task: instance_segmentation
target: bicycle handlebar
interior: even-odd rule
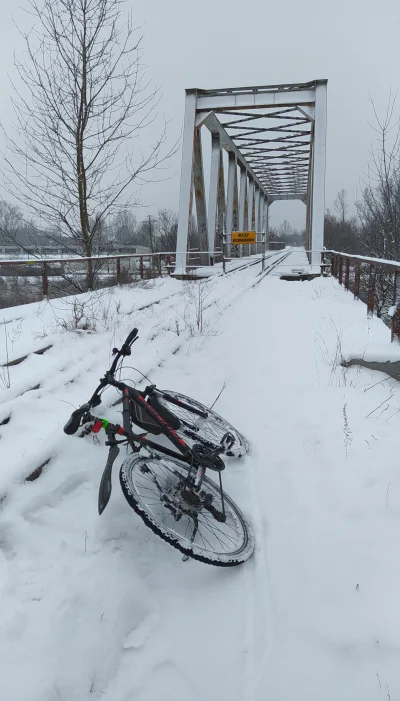
[[[110,375],[114,375],[119,360],[121,356],[129,356],[131,353],[131,346],[137,339],[138,329],[134,328],[129,334],[125,341],[119,350],[116,348],[113,349],[113,353],[115,357],[110,369],[107,374]]]
[[[64,427],[64,432],[68,435],[72,435],[76,433],[81,424],[81,420],[84,415],[88,414],[90,419],[94,420],[98,420],[97,418],[90,415],[89,413],[92,408],[99,405],[101,403],[101,399],[96,390],[90,401],[73,411],[70,417]],[[132,390],[129,386],[124,383],[119,382],[112,378],[108,378],[107,382],[110,386],[114,386],[123,392],[125,389]]]
[[[86,403],[77,409],[73,411],[63,430],[68,435],[74,435],[80,426],[82,417],[89,412],[92,407],[97,406],[101,403],[101,399],[98,393],[101,388],[107,385],[113,385],[124,391],[127,386],[123,383],[116,382],[113,377],[119,360],[121,356],[131,355],[131,346],[137,338],[138,333],[138,329],[134,328],[129,334],[119,350],[114,348],[115,357],[110,369],[101,381],[99,386],[96,390],[89,402]]]
[[[129,346],[132,344],[136,337],[138,333],[138,329],[136,328],[134,328],[130,333],[126,339],[123,345],[123,347]]]
[[[63,431],[68,435],[74,435],[80,426],[81,419],[84,414],[89,412],[90,408],[91,408],[88,402],[77,409],[73,411],[69,419],[65,425]]]

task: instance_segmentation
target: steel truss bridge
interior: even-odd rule
[[[199,236],[201,261],[203,265],[213,265],[216,248],[225,238],[227,254],[243,255],[243,245],[233,251],[231,245],[232,231],[255,231],[264,233],[268,243],[268,213],[270,205],[276,200],[302,200],[306,206],[306,248],[312,270],[320,266],[324,222],[325,194],[327,80],[317,80],[307,83],[216,89],[212,90],[186,89],[186,99],[183,138],[176,262],[175,275],[185,274],[187,269],[188,234],[194,200]],[[202,136],[206,129],[211,133],[211,146],[208,197],[206,197]],[[250,252],[257,253],[257,244]]]

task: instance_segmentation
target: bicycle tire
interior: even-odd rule
[[[196,431],[197,436],[194,440],[200,439],[206,445],[210,447],[214,447],[218,446],[223,435],[229,432],[234,436],[235,442],[231,449],[225,454],[230,457],[241,457],[247,454],[249,448],[248,443],[244,436],[227,421],[213,410],[199,402],[187,396],[171,390],[158,390],[156,397],[157,402],[177,418],[185,423],[191,425],[192,430]],[[165,395],[168,395],[177,401],[190,405],[196,410],[207,413],[209,418],[207,419],[203,428],[199,429],[196,425],[195,415],[184,407],[180,407],[168,400]],[[185,429],[181,427],[180,431],[184,433]]]
[[[169,465],[168,479],[179,470],[183,476],[189,473],[189,467],[180,460],[162,455],[146,457],[140,454],[134,454],[125,459],[120,469],[120,482],[123,493],[129,505],[142,519],[146,526],[162,539],[186,556],[210,565],[222,567],[230,567],[242,564],[251,556],[254,550],[254,540],[250,526],[240,509],[230,497],[224,493],[225,511],[233,519],[242,539],[241,543],[234,552],[218,552],[207,550],[206,543],[211,536],[209,535],[211,520],[207,515],[208,520],[204,519],[203,527],[207,530],[206,542],[201,543],[200,537],[197,542],[190,543],[186,536],[181,535],[166,525],[169,520],[180,524],[182,531],[185,527],[185,521],[181,522],[182,518],[177,522],[172,515],[164,513],[164,503],[160,501],[162,505],[160,518],[154,512],[159,506],[149,506],[140,494],[137,487],[137,478],[143,479],[143,475],[151,471],[151,463],[157,463],[158,468],[162,462]],[[222,532],[229,547],[229,542],[234,540],[231,531],[223,533],[221,525],[233,528],[227,519],[226,525],[218,522],[216,540],[221,543]],[[203,482],[206,489],[215,494],[219,493],[219,486],[206,476]],[[146,495],[147,502],[151,500],[156,503],[155,497]],[[141,486],[143,489],[151,492],[156,490]],[[149,477],[150,483],[154,481]],[[163,515],[165,520],[160,520]],[[203,511],[199,512],[204,516]]]

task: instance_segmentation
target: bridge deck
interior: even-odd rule
[[[394,379],[366,369],[340,366],[341,356],[399,357],[399,346],[390,345],[390,331],[379,319],[367,319],[366,308],[331,277],[295,283],[281,281],[279,266],[262,278],[258,265],[209,281],[201,333],[196,332],[196,284],[164,278],[145,288],[120,287],[110,299],[121,302],[117,326],[95,333],[51,330],[52,314],[67,319],[72,310],[61,300],[2,311],[10,339],[9,358],[26,357],[10,368],[11,386],[0,394],[2,521],[2,606],[0,616],[0,655],[3,662],[3,699],[37,701],[48,698],[113,701],[266,701],[383,701],[400,688],[400,624],[399,587],[400,471],[397,464],[400,391]],[[247,436],[251,448],[246,458],[229,461],[223,475],[224,487],[244,511],[253,528],[257,545],[254,557],[239,569],[219,570],[191,561],[183,563],[179,554],[150,532],[123,500],[115,473],[111,503],[99,520],[95,501],[106,449],[86,439],[63,436],[62,427],[71,409],[87,399],[110,360],[110,350],[135,325],[141,333],[129,362],[162,387],[172,388],[210,404],[221,394],[215,408]],[[99,408],[109,420],[121,420],[112,390]],[[23,478],[46,459],[50,459],[39,479],[27,485]],[[143,385],[141,376],[128,366],[121,375]],[[284,265],[301,266],[301,253],[292,253]],[[27,663],[28,674],[21,675],[21,658]]]

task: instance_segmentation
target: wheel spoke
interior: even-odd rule
[[[170,412],[181,421],[181,431],[183,435],[188,435],[192,429],[193,434],[189,437],[194,441],[205,441],[209,443],[213,446],[219,445],[223,437],[227,432],[231,433],[235,441],[230,451],[235,455],[244,455],[247,451],[247,446],[245,441],[241,435],[225,420],[213,411],[192,399],[171,391],[165,393],[193,408],[194,412],[174,403],[161,394],[158,398],[159,402]],[[196,420],[196,412],[207,412],[207,418],[205,419],[197,414]]]
[[[229,561],[229,565],[247,546],[246,527],[243,518],[231,500],[227,496],[225,505],[227,520],[223,522],[218,521],[200,503],[189,506],[182,491],[189,473],[187,466],[174,459],[166,456],[145,458],[138,454],[126,460],[127,467],[123,470],[124,478],[120,484],[127,486],[129,493],[140,505],[141,513],[146,513],[171,544],[187,553],[193,549],[193,556],[198,558],[203,550],[206,561],[209,553],[212,557],[208,560],[211,565]],[[205,476],[205,493],[213,497],[214,508],[221,510],[221,499],[218,485]]]
[[[206,524],[207,523],[202,522],[203,526],[215,537],[222,546],[227,547],[226,543],[223,543],[223,542],[216,533],[215,531],[220,529],[216,529],[212,528]],[[224,535],[222,531],[218,531]],[[228,546],[229,548],[229,543]]]

